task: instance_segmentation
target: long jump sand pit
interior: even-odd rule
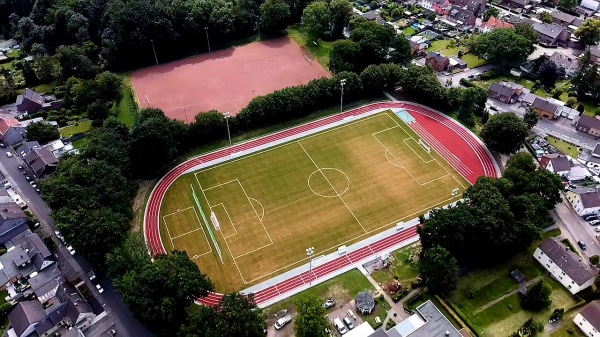
[[[309,59],[301,47],[288,38],[279,38],[221,50],[215,52],[143,69],[135,72],[131,77],[137,98],[142,107],[156,107],[162,109],[168,117],[185,121],[191,122],[196,114],[214,109],[223,112],[229,112],[234,115],[247,105],[254,96],[264,95],[283,88],[307,83],[311,80],[330,75],[316,60]]]

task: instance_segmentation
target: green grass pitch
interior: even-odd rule
[[[443,206],[460,198],[469,183],[434,151],[429,153],[418,143],[419,137],[392,112],[388,111],[351,122],[341,126],[182,176],[169,189],[162,205],[161,214],[167,220],[161,224],[161,234],[166,248],[184,250],[197,262],[201,270],[215,282],[217,290],[222,292],[240,290],[308,262],[305,251],[307,247],[315,247],[316,255],[331,253],[342,245],[349,245],[392,227],[398,222],[415,218],[432,208]],[[214,233],[225,258],[222,264],[209,243],[195,211],[196,206],[191,194],[190,183],[194,186],[207,218],[214,211],[221,229]],[[172,215],[183,209],[188,209],[185,216]],[[450,191],[459,187],[459,195],[453,198]]]

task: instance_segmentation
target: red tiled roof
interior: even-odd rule
[[[513,28],[513,25],[496,18],[492,15],[488,20],[488,21],[483,23],[481,27],[493,29],[506,28]]]
[[[4,118],[0,118],[0,134],[4,135],[9,129],[11,127],[13,127],[20,126],[20,122],[14,118],[10,117],[2,117]]]

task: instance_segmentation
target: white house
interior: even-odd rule
[[[540,162],[540,166],[553,173],[555,173],[563,177],[567,176],[571,169],[573,165],[571,161],[567,156],[560,154],[546,154],[541,157]]]
[[[584,216],[600,212],[600,196],[597,190],[588,188],[576,188],[566,192],[567,199],[571,204],[576,213],[581,216]]]
[[[572,167],[566,177],[569,181],[579,181],[592,176],[590,172],[585,167],[576,165]]]
[[[600,301],[597,300],[590,303],[582,310],[575,317],[573,321],[581,330],[586,336],[591,337],[596,337],[600,336]]]
[[[536,249],[534,253],[534,257],[553,277],[573,294],[577,293],[593,284],[598,272],[597,268],[589,265],[572,251],[567,250],[565,246],[555,238],[548,238],[541,243]]]

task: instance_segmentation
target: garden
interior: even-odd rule
[[[459,46],[456,41],[457,40],[451,39],[446,40],[439,40],[433,41],[431,45],[428,49],[429,52],[439,52],[445,56],[450,57],[459,56],[459,58],[466,62],[469,68],[474,68],[479,67],[487,63],[482,59],[471,53],[468,53],[467,47]]]

